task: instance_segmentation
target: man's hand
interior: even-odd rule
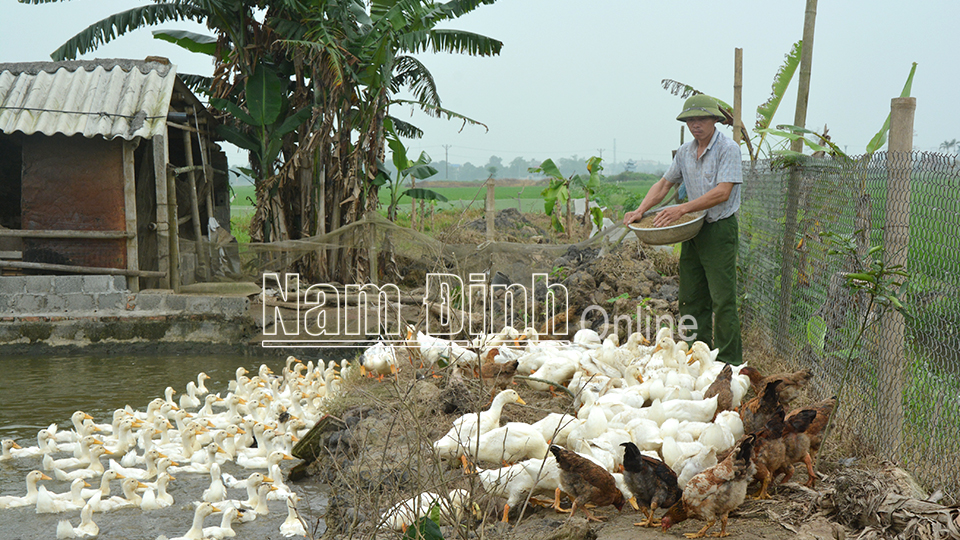
[[[643,216],[639,209],[635,210],[630,212],[625,213],[623,220],[623,225],[629,225],[629,224],[639,220]]]
[[[654,227],[664,227],[668,226],[687,213],[684,209],[684,205],[678,205],[666,208],[658,212],[655,216],[654,223],[653,222]]]

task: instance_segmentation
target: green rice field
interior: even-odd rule
[[[540,192],[545,188],[545,184],[528,186],[496,186],[495,191],[497,209],[516,208],[523,212],[544,212],[544,203]],[[446,197],[448,202],[438,204],[439,209],[450,209],[483,208],[487,189],[479,182],[475,184],[430,188]],[[619,209],[631,198],[642,197],[653,183],[648,181],[632,181],[616,184],[606,184],[597,196],[603,205]],[[253,212],[254,188],[251,184],[243,186],[233,186],[233,198],[230,205],[234,216]],[[390,189],[380,188],[379,195],[381,205],[384,211],[390,202]],[[399,202],[399,213],[406,213],[410,211],[412,200],[408,197],[402,197]]]

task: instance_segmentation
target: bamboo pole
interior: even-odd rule
[[[167,289],[171,287],[169,276],[170,270],[170,228],[166,165],[168,161],[166,141],[166,135],[156,135],[151,142],[152,146],[153,168],[155,183],[155,192],[157,208],[156,225],[158,260],[158,270],[164,274],[159,283],[160,288]]]
[[[107,275],[120,275],[130,277],[164,278],[164,273],[156,271],[149,271],[133,269],[125,269],[94,267],[71,265],[0,260],[0,268],[14,268],[38,270],[46,270],[73,273]]]
[[[734,119],[733,132],[735,142],[739,145],[742,139],[743,124],[741,115],[742,111],[742,48],[735,48],[735,55],[734,92],[733,115]]]
[[[495,233],[495,181],[492,175],[487,179],[487,189],[485,203],[486,240],[490,242],[494,241]]]
[[[909,225],[910,221],[911,173],[913,162],[911,155],[916,99],[912,97],[891,99],[890,131],[887,156],[888,180],[883,241],[884,249],[883,253],[885,265],[907,267],[910,237]],[[880,436],[890,452],[889,459],[900,461],[904,420],[903,403],[906,360],[904,351],[905,331],[904,315],[898,310],[889,310],[883,317],[880,357],[880,408],[882,419],[881,424],[886,432]]]
[[[785,334],[789,332],[792,315],[792,297],[795,247],[796,241],[798,206],[800,194],[800,170],[795,166],[790,169],[787,194],[785,217],[784,236],[781,248],[782,252],[779,316],[779,331]],[[797,102],[794,125],[800,127],[804,127],[808,100],[813,50],[817,0],[807,0],[803,32],[803,41],[800,61]],[[791,142],[791,151],[800,152],[804,143],[798,139]],[[793,353],[791,349],[780,352],[789,356]],[[784,341],[789,348],[789,340]]]
[[[191,209],[191,215],[193,230],[195,237],[195,247],[200,273],[204,281],[209,278],[208,271],[209,267],[208,260],[203,245],[203,239],[199,211],[199,206],[195,174],[192,170],[186,172],[188,181]],[[190,132],[186,130],[183,134],[185,158],[187,167],[194,167],[192,149],[192,138]]]

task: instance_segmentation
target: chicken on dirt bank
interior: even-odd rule
[[[598,507],[613,505],[620,511],[626,502],[612,474],[596,463],[574,452],[552,444],[549,449],[555,456],[561,470],[560,479],[560,489],[574,499],[569,513],[572,518],[577,508],[582,508],[589,521],[603,521],[588,510],[585,505],[591,503]]]
[[[748,483],[752,480],[756,469],[752,459],[753,446],[755,442],[755,436],[751,434],[745,437],[735,451],[730,454],[724,461],[694,476],[685,486],[681,500],[671,507],[661,521],[661,526],[664,531],[673,525],[690,517],[706,521],[706,525],[696,533],[684,534],[688,538],[701,538],[719,519],[721,526],[720,537],[728,536],[726,529],[729,513],[744,501]]]

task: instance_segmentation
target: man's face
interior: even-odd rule
[[[701,117],[696,117],[685,120],[687,126],[694,138],[700,141],[707,137],[712,136],[716,119],[710,116],[705,116]]]

